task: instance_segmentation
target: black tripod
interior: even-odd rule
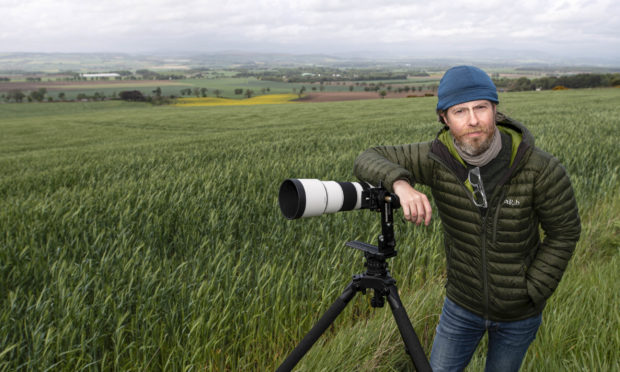
[[[399,207],[398,197],[388,192],[383,187],[366,189],[362,195],[362,207],[381,212],[382,233],[378,238],[378,247],[358,241],[353,241],[346,243],[347,246],[364,251],[367,271],[363,274],[355,275],[352,281],[337,300],[332,305],[279,367],[277,371],[290,371],[308,351],[333,322],[359,290],[365,294],[367,289],[374,289],[374,295],[371,301],[371,307],[383,307],[387,298],[407,351],[417,371],[432,371],[423,349],[400,299],[396,285],[396,281],[390,276],[386,259],[396,255],[393,225],[393,210]]]

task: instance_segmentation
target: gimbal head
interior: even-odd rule
[[[398,196],[390,192],[380,183],[378,187],[365,187],[362,193],[362,209],[368,209],[381,213],[381,220],[382,232],[378,239],[378,246],[373,246],[369,244],[357,241],[348,242],[346,245],[383,258],[389,258],[396,255],[395,246],[396,244],[394,236],[393,221],[393,211],[401,206]]]

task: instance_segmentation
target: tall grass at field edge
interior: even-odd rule
[[[157,107],[123,103],[0,105],[0,305],[0,370],[210,370],[274,370],[342,291],[353,275],[364,271],[361,254],[345,246],[349,239],[375,243],[380,227],[377,214],[362,210],[288,222],[280,214],[277,202],[278,186],[286,178],[314,178],[344,181],[353,180],[352,164],[359,152],[374,145],[430,140],[438,131],[433,98],[311,104],[228,107]],[[618,304],[619,186],[620,156],[617,151],[620,90],[603,90],[513,93],[500,95],[501,111],[529,126],[540,148],[557,156],[571,176],[583,223],[582,237],[563,279],[544,312],[544,323],[524,362],[523,371],[592,370],[617,370],[620,345]],[[369,296],[358,295],[302,361],[297,370],[330,370],[400,371],[413,370],[388,307],[376,309],[369,306]],[[397,256],[389,261],[400,292],[401,299],[428,354],[441,308],[445,275],[441,226],[436,214],[429,228],[417,228],[396,218]],[[476,353],[469,370],[483,369],[484,343]]]

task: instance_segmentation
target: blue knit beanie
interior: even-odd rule
[[[499,103],[496,87],[490,78],[485,72],[478,68],[473,66],[457,66],[446,71],[439,84],[437,110],[443,110],[460,103],[477,100],[488,100],[495,103]]]

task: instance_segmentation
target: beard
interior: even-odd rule
[[[493,138],[495,134],[494,130],[486,139],[480,142],[475,140],[468,142],[462,140],[463,137],[455,138],[455,142],[461,151],[470,156],[477,156],[483,153],[488,150],[491,145]]]

